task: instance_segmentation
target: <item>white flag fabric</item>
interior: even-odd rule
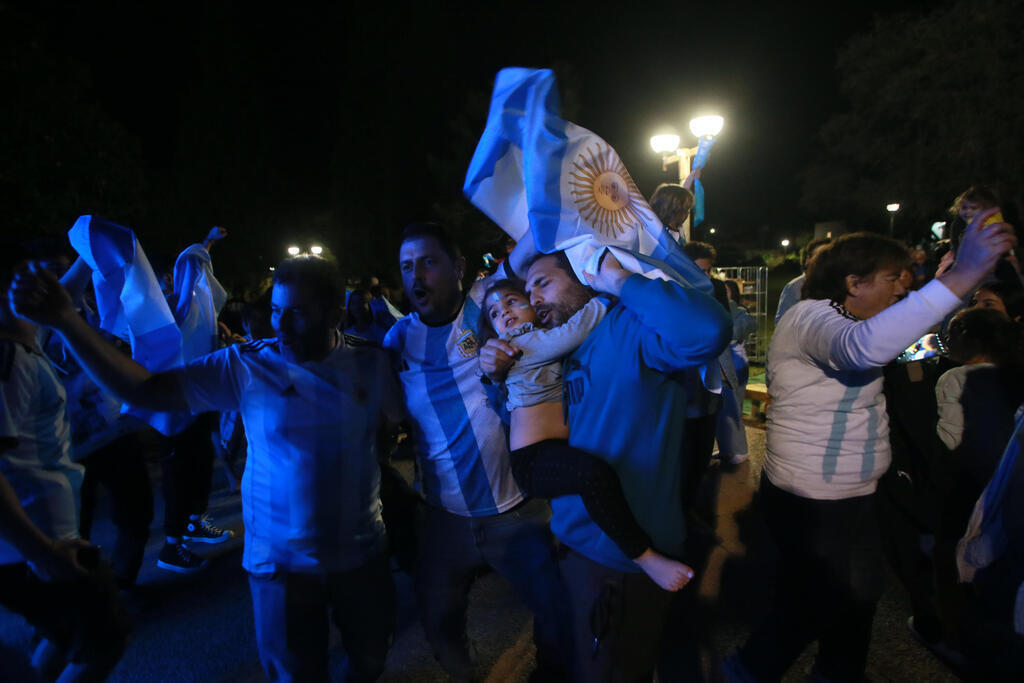
[[[72,246],[93,270],[93,280],[101,329],[129,342],[132,350],[132,358],[152,372],[160,372],[181,367],[188,361],[217,349],[217,316],[226,299],[226,293],[214,277],[208,252],[200,245],[192,245],[180,255],[175,265],[176,305],[173,313],[142,247],[132,230],[96,216],[84,215],[79,218],[68,233]],[[194,421],[192,414],[156,413],[125,405],[124,412],[145,421],[165,435],[175,435]]]

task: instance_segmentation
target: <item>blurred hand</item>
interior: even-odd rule
[[[225,228],[218,226],[214,226],[210,231],[206,239],[207,242],[214,242],[224,238],[227,236],[227,232]]]
[[[63,539],[55,542],[49,550],[36,557],[29,559],[29,563],[35,573],[45,582],[61,581],[70,580],[82,577],[88,574],[88,570],[78,563],[78,554],[80,550],[92,548],[91,544],[82,539]]]
[[[70,295],[61,285],[56,276],[37,262],[31,262],[16,270],[9,292],[9,299],[12,310],[19,316],[37,324],[49,327],[58,327],[62,320],[75,315],[74,309]]]
[[[954,252],[949,249],[942,257],[937,267],[934,277],[938,277],[947,271],[953,265],[955,258]]]
[[[972,274],[984,275],[993,269],[998,259],[1016,245],[1016,239],[1012,227],[1008,223],[1000,222],[983,225],[985,220],[999,211],[997,206],[976,215],[966,229],[961,243],[957,251],[954,269],[963,269]]]
[[[509,370],[521,353],[519,349],[507,342],[493,337],[487,341],[479,351],[479,364],[483,373],[493,381],[503,381],[507,375]]]
[[[596,275],[585,273],[588,284],[595,290],[616,296],[620,295],[623,284],[632,273],[624,269],[619,261],[610,251],[606,251],[602,257],[598,267],[598,271]]]

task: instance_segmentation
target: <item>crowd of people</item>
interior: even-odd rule
[[[112,670],[127,642],[128,623],[118,602],[135,582],[154,510],[150,482],[139,441],[145,415],[166,415],[161,464],[166,542],[157,562],[164,569],[191,574],[205,566],[193,544],[227,542],[233,535],[206,516],[214,457],[243,463],[244,549],[260,660],[270,680],[326,680],[330,619],[341,633],[351,681],[374,681],[384,672],[396,619],[391,559],[413,573],[419,615],[434,656],[454,681],[477,681],[482,674],[465,627],[470,588],[483,568],[499,571],[533,614],[537,681],[685,680],[679,645],[693,610],[694,538],[709,531],[697,508],[697,490],[714,455],[735,466],[750,457],[742,417],[748,365],[743,343],[753,328],[736,283],[714,278],[715,248],[695,241],[681,248],[711,280],[711,291],[632,273],[609,251],[583,282],[565,253],[535,254],[514,272],[510,260],[492,264],[469,285],[466,260],[443,226],[426,222],[405,226],[397,258],[408,313],[402,314],[375,277],[349,288],[333,262],[306,254],[279,263],[266,293],[232,305],[214,277],[210,250],[228,234],[219,227],[179,256],[173,269],[155,269],[180,339],[181,361],[161,370],[141,357],[142,332],[121,340],[98,321],[103,305],[85,261],[5,249],[0,308],[0,604],[24,615],[40,636],[32,663],[45,679],[101,680]],[[739,650],[723,658],[722,674],[731,681],[778,681],[809,643],[817,641],[816,680],[861,681],[887,557],[911,595],[913,635],[955,665],[1009,680],[1020,672],[1021,629],[1024,540],[1012,520],[999,526],[1003,544],[981,564],[960,539],[991,538],[993,515],[1010,515],[1022,479],[1013,461],[1021,428],[1021,281],[1011,257],[1016,238],[986,190],[961,196],[950,250],[934,268],[895,240],[863,232],[807,245],[804,274],[786,287],[765,370],[772,399],[758,502],[777,546],[779,568],[771,612]],[[87,540],[97,484],[109,488],[119,540],[108,558]],[[657,189],[650,205],[673,235],[693,202],[687,188],[668,184]],[[402,440],[415,451],[416,486],[406,487],[387,463]],[[940,352],[928,361],[904,357],[915,345]],[[967,564],[973,583],[960,582]]]

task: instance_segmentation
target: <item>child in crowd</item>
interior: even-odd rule
[[[944,447],[940,451],[947,482],[939,498],[943,500],[935,544],[936,591],[941,615],[946,628],[945,642],[956,649],[961,649],[963,634],[959,628],[971,593],[957,581],[954,557],[957,540],[963,535],[975,503],[996,469],[1006,445],[1014,431],[1015,412],[1024,399],[1020,358],[1020,335],[1016,324],[1007,319],[1006,314],[991,308],[975,307],[959,311],[950,322],[947,337],[950,358],[962,365],[946,371],[939,379],[935,388],[938,411],[937,433]]]
[[[665,590],[678,591],[694,576],[691,568],[652,549],[650,539],[633,517],[614,471],[605,461],[568,446],[568,429],[563,420],[561,359],[577,348],[604,317],[609,303],[595,296],[563,325],[549,330],[534,328],[537,317],[520,282],[506,279],[493,283],[485,293],[485,316],[496,335],[518,347],[520,354],[504,382],[508,393],[507,406],[511,413],[510,443],[512,473],[525,495],[549,498],[567,495],[580,495],[590,517],[649,577]]]
[[[1005,281],[992,281],[980,286],[973,295],[971,302],[971,307],[993,309],[1002,313],[1015,322],[1021,322],[1024,317],[1024,288]]]

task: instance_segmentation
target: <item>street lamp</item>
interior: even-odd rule
[[[894,221],[895,215],[900,209],[900,203],[890,203],[886,205],[886,209],[889,214],[889,236],[893,238],[894,230]]]
[[[784,250],[784,255],[788,253],[788,248],[790,245],[790,240],[788,239],[783,239],[780,243]]]
[[[667,171],[670,164],[677,164],[679,185],[683,185],[693,169],[703,168],[706,161],[708,152],[713,141],[723,128],[724,120],[721,116],[713,115],[693,118],[689,123],[690,132],[698,139],[698,146],[684,148],[680,147],[680,137],[673,130],[666,130],[650,138],[650,145],[654,151],[662,156],[663,171]],[[697,216],[698,220],[703,217],[703,190],[698,179],[694,184],[694,192],[700,204],[700,209]],[[680,229],[685,241],[690,241],[691,218],[687,216]]]
[[[710,115],[693,118],[689,123],[690,130],[697,139],[708,137],[713,138],[719,134],[723,128],[724,122],[723,117],[716,115]]]

